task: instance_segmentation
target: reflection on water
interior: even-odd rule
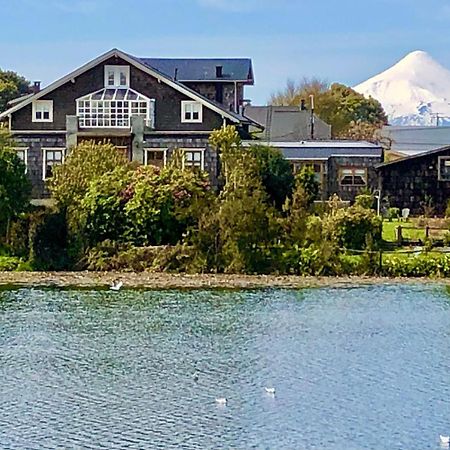
[[[450,305],[445,289],[434,286],[380,286],[349,289],[323,289],[299,291],[221,292],[52,291],[27,289],[0,292],[0,449],[140,449],[144,448],[179,449],[432,449],[439,448],[439,434],[450,434]],[[274,386],[276,395],[268,395],[265,388]],[[226,406],[216,402],[216,398],[227,398]]]

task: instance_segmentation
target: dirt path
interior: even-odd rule
[[[126,288],[169,289],[175,289],[179,288],[188,289],[203,288],[242,289],[275,288],[285,288],[292,289],[312,287],[345,287],[359,285],[371,285],[387,283],[399,283],[436,282],[429,279],[398,278],[394,279],[370,277],[309,277],[287,276],[276,276],[222,275],[197,275],[154,273],[98,272],[0,272],[0,286],[32,286],[98,288],[106,287],[116,280],[121,280]],[[447,283],[447,280],[438,280],[443,283]]]

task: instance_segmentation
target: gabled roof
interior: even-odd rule
[[[4,112],[0,114],[0,120],[6,118],[11,114],[46,95],[101,63],[115,56],[120,58],[161,81],[194,100],[198,101],[208,108],[214,111],[223,117],[227,118],[236,123],[242,122],[247,123],[252,121],[243,116],[229,111],[219,104],[210,100],[179,82],[174,80],[161,72],[144,64],[138,59],[117,49],[112,49],[51,84],[37,93],[31,96]]]
[[[144,64],[159,71],[172,78],[177,74],[177,80],[184,82],[207,81],[224,81],[241,82],[253,85],[254,83],[252,64],[251,59],[238,58],[224,59],[198,58],[177,58],[173,59],[159,58],[137,58]],[[216,69],[217,65],[222,67],[222,77],[217,77]]]
[[[287,141],[298,142],[302,140],[311,138],[311,111],[303,110],[295,106],[252,106],[250,105],[245,107],[244,114],[248,117],[259,123],[266,129],[261,139],[265,140],[285,142]],[[327,124],[314,114],[315,130],[314,137],[317,139],[331,139],[331,126]]]
[[[450,151],[450,146],[444,146],[444,147],[414,155],[397,159],[392,161],[387,162],[377,165],[377,168],[382,168],[396,164],[399,164],[404,162],[422,158],[425,158],[431,155],[431,156]]]

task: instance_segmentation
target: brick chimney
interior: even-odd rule
[[[41,88],[41,81],[34,81],[31,89],[34,94],[36,94],[40,92]]]

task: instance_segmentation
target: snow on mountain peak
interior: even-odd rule
[[[419,50],[410,53],[393,66],[381,73],[358,85],[354,89],[366,96],[371,96],[380,101],[389,117],[389,123],[397,125],[435,125],[437,114],[440,118],[440,124],[448,122],[450,125],[450,71],[437,62],[426,52]]]

